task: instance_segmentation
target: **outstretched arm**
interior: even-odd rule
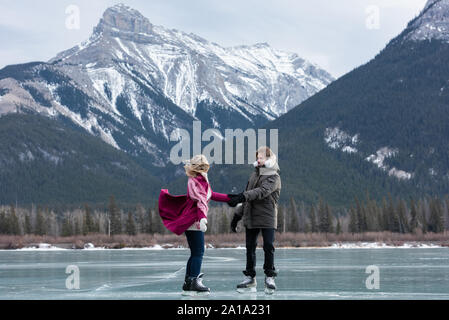
[[[226,194],[219,193],[215,192],[212,191],[211,200],[219,202],[228,202],[230,199],[228,195]]]

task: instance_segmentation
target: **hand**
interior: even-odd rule
[[[207,220],[206,218],[202,218],[200,221],[200,229],[202,232],[206,232],[207,230]]]
[[[242,218],[236,215],[235,214],[231,222],[231,231],[235,233],[237,232],[236,230],[238,222]]]
[[[227,196],[231,198],[239,195],[237,194],[227,194]]]
[[[231,198],[231,200],[227,202],[229,206],[234,207],[239,203],[242,203],[246,201],[246,199],[242,192],[241,193],[236,195],[230,194],[227,195]]]

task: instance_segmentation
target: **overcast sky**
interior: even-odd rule
[[[404,29],[408,21],[415,17],[423,8],[427,0],[238,0],[149,0],[124,0],[120,1],[108,0],[16,0],[0,0],[0,69],[6,65],[34,61],[47,61],[61,51],[74,46],[88,38],[106,8],[117,3],[123,3],[137,9],[154,24],[193,33],[225,47],[229,46],[267,42],[274,48],[297,53],[302,57],[321,66],[334,76],[339,77],[373,58],[390,40]],[[79,7],[80,19],[79,29],[70,29],[65,26],[68,15],[65,10],[71,5]]]

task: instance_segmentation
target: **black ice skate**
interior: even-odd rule
[[[185,291],[189,291],[190,287],[191,279],[187,276],[186,275],[184,283],[182,288],[183,292]]]
[[[194,296],[209,295],[211,290],[207,287],[203,285],[202,281],[203,273],[202,273],[197,277],[192,277],[186,278],[186,280],[183,286],[183,290],[182,295],[189,296]]]

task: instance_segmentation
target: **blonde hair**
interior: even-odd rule
[[[185,171],[187,176],[191,177],[195,177],[197,174],[202,172],[207,173],[210,167],[209,163],[206,157],[202,154],[194,156],[192,159],[186,161],[186,164],[184,165]]]
[[[258,148],[256,152],[256,159],[259,153],[265,153],[266,158],[267,158],[271,157],[273,153],[269,147],[267,146],[262,146]]]

